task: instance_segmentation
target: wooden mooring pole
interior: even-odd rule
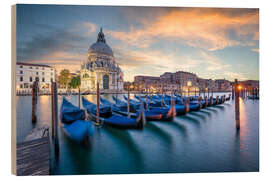
[[[100,106],[100,93],[99,86],[99,82],[97,82],[97,100],[96,115],[96,119],[98,126],[100,123],[100,113],[99,115],[100,108],[99,110]]]
[[[51,90],[52,98],[52,136],[54,140],[55,155],[58,156],[59,154],[59,150],[58,133],[58,95],[57,86],[56,82],[52,82]]]
[[[239,85],[237,79],[235,79],[235,88],[234,86],[235,94],[235,114],[236,128],[239,129],[240,129],[240,118],[239,103],[239,90],[240,92]]]
[[[146,98],[146,111],[148,111],[148,93],[147,91]]]
[[[127,110],[128,116],[130,119],[130,87],[128,87],[128,95],[127,106]]]
[[[78,106],[80,109],[80,87],[78,90]]]
[[[234,87],[232,85],[232,98],[234,101],[234,94],[235,96],[234,91]],[[234,84],[234,86],[235,86],[235,85]]]
[[[188,113],[189,111],[189,97],[186,97],[184,103],[185,101],[185,113]]]
[[[173,105],[173,89],[171,92],[171,105]]]
[[[206,108],[208,104],[208,100],[206,96],[204,96],[205,106]]]
[[[163,89],[162,89],[161,102],[161,106],[165,105],[164,104],[163,93]]]
[[[38,80],[35,80],[34,84],[33,82],[32,91],[32,123],[35,123],[37,121],[37,117],[36,113],[37,109],[37,100],[38,84]]]

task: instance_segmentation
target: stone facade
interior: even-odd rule
[[[41,64],[37,64],[17,62],[16,65],[16,89],[17,93],[31,93],[32,91],[32,87],[33,83],[37,78],[39,82],[39,89],[40,93],[49,93],[50,91],[51,85],[51,81],[55,81],[56,73],[56,69],[50,66]]]
[[[231,82],[227,80],[223,79],[218,79],[214,80],[210,79],[199,78],[196,74],[188,72],[182,71],[178,71],[174,73],[170,72],[166,72],[159,77],[147,76],[137,76],[134,78],[134,82],[135,90],[140,91],[151,91],[151,89],[155,91],[155,92],[159,92],[166,91],[164,92],[173,91],[181,91],[185,92],[192,91],[213,91],[230,91],[231,89]]]

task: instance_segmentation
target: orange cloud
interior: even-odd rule
[[[32,63],[45,64],[50,65],[56,68],[57,72],[59,72],[63,69],[68,69],[72,72],[75,72],[80,69],[81,63],[88,57],[84,54],[74,53],[71,52],[58,51],[51,53],[41,57],[39,59],[27,60],[28,63]]]
[[[247,13],[243,13],[238,15],[230,15],[229,10],[235,12],[240,9],[230,9],[226,10],[222,9],[194,8],[191,8],[188,10],[174,10],[166,14],[155,19],[151,22],[147,21],[140,22],[145,26],[142,29],[131,27],[128,32],[122,32],[110,31],[109,33],[115,38],[122,40],[131,45],[143,48],[147,47],[153,43],[156,38],[166,38],[172,40],[180,41],[190,46],[211,50],[224,49],[225,47],[238,45],[251,46],[256,44],[251,40],[241,40],[242,36],[252,35],[256,40],[258,35],[259,13],[255,11]],[[230,32],[232,31],[236,34],[237,38],[230,38]]]

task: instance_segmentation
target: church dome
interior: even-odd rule
[[[113,52],[111,48],[106,43],[105,37],[103,31],[102,33],[102,28],[101,28],[99,33],[98,35],[97,42],[91,45],[89,49],[88,48],[88,52],[89,56],[91,54],[104,55],[113,56]]]

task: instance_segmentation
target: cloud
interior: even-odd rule
[[[22,41],[24,42],[18,41],[17,52],[17,61],[35,63],[42,63],[59,67],[64,67],[75,70],[76,66],[78,71],[80,68],[80,63],[87,58],[87,50],[89,46],[88,40],[84,34],[80,32],[86,30],[87,34],[95,31],[95,25],[90,23],[82,23],[84,24],[83,28],[78,29],[78,26],[68,29],[60,29],[51,27],[47,33],[41,34],[35,34],[29,39]]]
[[[119,62],[121,68],[124,72],[124,77],[125,81],[133,81],[134,76],[140,75],[159,76],[165,72],[175,72],[181,70],[195,73],[202,78],[225,78],[231,80],[237,78],[240,80],[246,80],[246,74],[241,73],[232,71],[231,64],[226,63],[224,60],[218,57],[211,52],[202,50],[199,50],[198,53],[188,55],[177,55],[174,53],[170,53],[159,50],[160,51],[140,50],[133,50],[125,49],[125,51],[121,51],[120,47],[114,47],[115,56],[117,62]]]
[[[88,30],[86,30],[86,35],[88,36],[95,32],[96,32],[97,28],[98,27],[94,24],[90,22],[83,22],[82,25],[84,27]]]
[[[196,47],[213,51],[219,49],[223,49],[230,46],[250,46],[254,45],[253,38],[257,39],[259,22],[258,11],[253,9],[253,11],[247,10],[247,12],[236,13],[240,9],[219,9],[197,8],[191,8],[184,10],[183,9],[177,10],[173,10],[162,16],[159,16],[151,21],[142,21],[143,27],[137,28],[130,26],[129,31],[111,31],[109,32],[112,37],[119,39],[133,46],[144,48],[148,47],[158,39],[163,39],[165,44],[167,40],[180,42],[189,46]],[[231,36],[235,34],[235,38]]]
[[[225,63],[220,59],[218,57],[204,51],[201,51],[200,53],[202,58],[201,60],[204,65],[205,63],[206,69],[206,70],[211,71],[223,70],[230,67],[230,65]]]
[[[236,79],[241,80],[247,80],[247,79],[243,74],[229,71],[225,71],[224,74],[227,78],[232,80]]]
[[[114,47],[115,56],[117,61],[124,72],[125,75],[129,75],[124,79],[132,80],[133,76],[140,75],[145,75],[158,76],[165,72],[175,72],[181,70],[185,71],[194,72],[198,74],[203,74],[201,70],[215,73],[227,70],[231,65],[224,63],[224,61],[211,53],[206,52],[202,50],[198,53],[187,55],[178,54],[173,53],[165,52],[161,50],[157,51],[158,50],[130,50],[126,48],[124,52],[120,47]],[[130,74],[133,74],[132,78]]]
[[[34,63],[50,65],[56,68],[57,72],[59,72],[63,69],[68,69],[73,72],[80,70],[81,62],[82,64],[83,60],[88,56],[83,53],[79,54],[81,53],[65,52],[57,51],[50,54],[39,57],[41,58],[35,59],[28,59],[27,62],[30,63]]]

